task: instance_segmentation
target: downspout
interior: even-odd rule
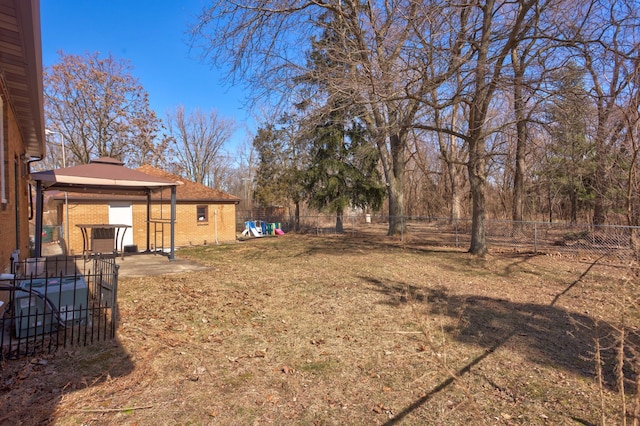
[[[42,221],[42,213],[38,215],[38,206],[34,212],[31,178],[29,179],[28,186],[28,198],[29,212],[28,219],[29,221],[33,220],[35,212],[36,220],[36,235],[34,235],[34,257],[41,257]],[[26,162],[28,175],[30,178],[31,172],[31,163],[34,162],[41,161],[43,157],[33,157]],[[41,212],[42,206],[42,202],[38,202],[41,196],[38,192],[41,192],[41,182],[38,180],[37,185],[37,203]],[[39,219],[39,225],[40,227],[39,234],[37,230],[38,226],[38,217]]]
[[[21,184],[20,179],[20,174],[19,170],[20,166],[20,159],[16,156],[13,163],[14,167],[13,174],[13,181],[15,186],[14,195],[14,211],[16,227],[15,232],[15,248],[19,251],[20,243],[20,235],[22,231],[20,224],[20,193],[19,189]]]
[[[42,182],[37,180],[36,189],[36,212],[35,235],[35,240],[34,255],[36,258],[41,257],[42,249],[42,230],[43,226],[42,222],[43,216],[43,199]]]
[[[217,216],[218,210],[216,209],[214,209],[214,228],[215,242],[217,245],[219,244],[217,226]]]
[[[34,215],[33,203],[32,190],[32,185],[29,181],[28,188],[29,197],[28,195],[29,202],[29,215],[28,219],[33,221]],[[30,166],[32,162],[42,161],[42,157],[35,157],[27,161],[27,170],[29,175],[31,174],[31,170]]]

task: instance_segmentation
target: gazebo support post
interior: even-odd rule
[[[147,189],[146,195],[147,199],[146,214],[146,251],[148,254],[151,250],[150,249],[150,245],[151,213],[151,191]]]
[[[170,244],[171,246],[169,260],[175,260],[175,233],[176,211],[176,185],[171,186],[171,217]]]

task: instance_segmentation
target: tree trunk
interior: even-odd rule
[[[449,219],[452,224],[462,217],[462,204],[463,194],[460,173],[459,168],[462,167],[457,164],[449,164],[449,172],[451,183],[450,217]]]
[[[516,124],[516,144],[515,167],[513,194],[512,219],[514,222],[514,229],[521,229],[523,217],[524,191],[524,179],[526,167],[525,159],[526,147],[526,126],[524,108],[523,90],[524,68],[518,58],[517,49],[512,49],[512,61],[514,69],[514,109]]]
[[[489,75],[488,64],[488,57],[494,1],[487,0],[482,9],[483,25],[479,41],[478,56],[475,72],[475,87],[473,99],[469,108],[468,127],[469,137],[467,141],[469,150],[469,156],[467,164],[472,202],[472,220],[471,239],[469,253],[479,256],[483,256],[487,252],[486,243],[485,216],[486,202],[486,163],[485,141],[483,131],[492,90],[491,85],[486,82]]]
[[[395,178],[388,184],[389,208],[389,222],[388,235],[390,236],[402,234],[404,222],[403,220],[404,206],[404,198],[402,190],[402,184],[400,183]]]
[[[553,211],[552,198],[551,189],[549,188],[547,193],[548,197],[548,219],[549,223],[552,223]]]
[[[485,143],[483,138],[479,135],[473,135],[469,142],[469,154],[468,169],[470,188],[472,199],[472,220],[471,241],[469,253],[480,256],[482,256],[487,253],[486,239],[485,218],[486,198],[485,200],[486,188]]]
[[[631,228],[630,235],[630,245],[636,261],[640,260],[640,230],[637,228],[639,224],[638,217],[639,217],[638,213],[634,208],[633,198],[634,196],[634,183],[636,180],[636,167],[639,150],[634,138],[629,131],[627,135],[629,144],[633,149],[629,168],[627,176],[625,204],[626,204],[627,225],[636,228]],[[637,110],[638,101],[637,100],[633,109]],[[636,96],[640,97],[640,92],[638,92]],[[639,121],[636,119],[632,121]]]
[[[294,228],[297,233],[300,229],[300,203],[299,201],[295,201],[295,209]]]
[[[341,208],[336,211],[336,233],[340,234],[344,233],[343,221],[343,217],[344,213],[342,208]]]
[[[572,178],[570,181],[569,197],[570,201],[570,224],[577,224],[578,201],[577,192],[575,187],[575,183]]]
[[[594,179],[594,204],[593,225],[603,225],[606,221],[606,199],[607,177],[607,157],[605,137],[605,126],[606,120],[603,112],[599,113],[597,134],[595,139],[596,161],[596,169]]]
[[[453,223],[461,218],[462,214],[462,205],[463,193],[462,189],[463,183],[463,172],[464,168],[460,165],[459,153],[456,136],[452,135],[449,136],[449,144],[446,143],[445,135],[441,132],[438,132],[438,139],[441,155],[444,161],[448,179],[450,195],[449,204],[450,202],[450,209],[449,222]],[[454,106],[451,119],[451,129],[457,128],[457,107]],[[440,115],[436,111],[435,116],[436,122],[439,127],[444,127],[440,120]]]
[[[399,235],[404,232],[404,183],[405,161],[405,142],[402,136],[398,134],[392,134],[390,138],[391,158],[392,162],[391,173],[387,174],[388,191],[389,201],[389,223],[388,236]]]

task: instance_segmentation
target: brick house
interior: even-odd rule
[[[9,272],[12,257],[18,255],[21,259],[29,256],[29,217],[32,212],[29,195],[29,163],[43,158],[45,151],[43,99],[42,58],[40,27],[40,9],[38,0],[0,0],[0,91],[0,272]]]
[[[147,200],[145,196],[70,192],[66,196],[69,205],[65,205],[65,193],[57,191],[50,195],[49,208],[56,210],[57,224],[67,223],[61,232],[63,241],[68,237],[68,254],[82,254],[83,246],[83,236],[78,224],[123,224],[132,226],[124,234],[122,245],[128,251],[144,251],[148,247],[152,250],[166,250],[169,246],[170,193],[168,189],[152,194],[150,208],[150,220],[147,224]],[[201,245],[235,241],[236,237],[236,206],[241,199],[227,193],[193,182],[151,166],[145,165],[135,170],[145,174],[178,183],[176,190],[175,246]],[[66,223],[67,212],[69,217]]]

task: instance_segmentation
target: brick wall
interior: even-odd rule
[[[71,202],[70,200],[68,208],[69,217],[68,226],[69,239],[68,246],[68,254],[73,255],[82,254],[83,250],[83,241],[82,230],[76,225],[81,224],[109,224],[109,215],[108,204],[104,203],[100,204],[85,203]],[[60,211],[62,216],[62,222],[65,222],[67,209],[63,207]]]
[[[176,207],[175,247],[192,245],[215,244],[217,235],[218,242],[227,242],[236,240],[235,221],[235,204],[209,204],[195,203],[178,203]],[[71,200],[69,204],[69,224],[70,242],[69,246],[71,254],[81,254],[83,247],[82,233],[77,224],[92,224],[109,223],[109,211],[108,202],[83,202]],[[150,223],[150,248],[170,248],[170,205],[152,205],[151,214],[152,220],[163,219],[164,225],[160,223]],[[139,251],[144,251],[147,247],[146,203],[140,202],[134,202],[132,206],[133,214],[133,226],[125,232],[133,234],[133,244],[137,246]],[[207,205],[208,215],[208,221],[197,221],[197,207]],[[162,232],[164,227],[164,236]]]
[[[15,249],[19,249],[21,258],[26,258],[29,254],[29,225],[28,220],[29,212],[27,174],[26,165],[22,159],[24,152],[24,145],[14,116],[9,105],[5,102],[2,109],[3,113],[4,128],[0,130],[4,133],[4,174],[1,178],[6,190],[6,203],[0,203],[0,272],[7,272],[10,267],[10,258]]]

